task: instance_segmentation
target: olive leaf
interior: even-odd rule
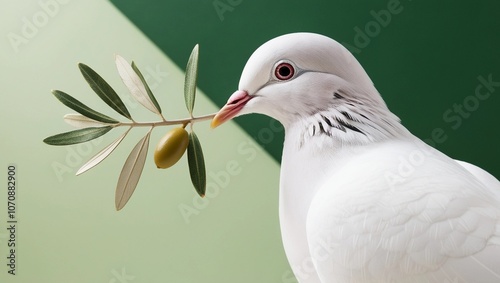
[[[206,173],[204,159],[202,150],[201,145],[198,138],[194,132],[189,133],[188,153],[188,162],[191,180],[197,192],[201,197],[205,197],[206,185]]]
[[[115,55],[115,61],[118,72],[122,80],[127,87],[134,98],[147,109],[159,115],[160,112],[155,105],[151,99],[150,95],[146,89],[145,85],[141,79],[138,75],[125,59],[119,55]]]
[[[89,118],[94,120],[99,121],[104,123],[113,124],[119,123],[120,122],[90,108],[68,94],[59,90],[53,90],[52,93],[58,100],[68,107]]]
[[[69,145],[81,143],[92,140],[99,137],[103,135],[109,131],[114,127],[111,126],[104,127],[93,127],[81,129],[76,130],[55,135],[49,137],[43,140],[46,144],[59,146],[62,145]]]
[[[126,132],[122,134],[119,138],[114,141],[94,156],[81,167],[76,173],[76,175],[79,175],[89,170],[100,163],[102,161],[111,154],[114,150],[121,142],[126,136],[131,129],[131,127],[129,127]]]
[[[185,75],[184,90],[185,103],[188,110],[191,116],[194,108],[196,89],[197,78],[198,68],[198,60],[199,48],[198,43],[193,49],[187,63]]]
[[[132,195],[135,190],[143,170],[148,150],[149,141],[151,132],[151,129],[136,145],[131,152],[128,157],[123,167],[119,177],[115,193],[115,206],[117,211],[121,210],[126,204]]]
[[[132,68],[139,77],[143,84],[148,94],[150,99],[160,114],[162,113],[161,107],[160,106],[152,92],[144,77],[134,62],[132,60],[131,66]]]
[[[131,120],[131,116],[128,110],[125,105],[114,90],[112,88],[103,78],[92,69],[88,66],[82,63],[77,64],[83,76],[87,82],[97,95],[107,104],[117,112],[123,116]]]
[[[102,127],[110,124],[106,123],[105,123],[97,121],[80,114],[66,114],[63,119],[68,124],[76,128],[98,127]]]

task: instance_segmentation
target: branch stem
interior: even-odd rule
[[[162,126],[175,125],[180,124],[184,126],[190,123],[198,122],[212,119],[215,115],[215,112],[214,114],[210,114],[202,116],[197,117],[193,117],[182,119],[171,120],[167,120],[152,122],[121,122],[113,125],[113,127],[127,126],[134,127],[153,127]]]

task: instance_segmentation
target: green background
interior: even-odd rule
[[[496,115],[500,100],[498,90],[478,106],[476,110],[455,129],[455,122],[445,122],[442,115],[455,104],[462,104],[466,97],[474,94],[478,81],[476,77],[492,75],[494,81],[500,82],[500,1],[413,1],[409,0],[361,1],[346,0],[342,1],[247,1],[243,0],[221,1],[121,1],[111,1],[167,54],[178,66],[183,66],[193,44],[199,43],[203,54],[199,85],[217,105],[222,106],[230,95],[237,87],[241,71],[247,59],[256,48],[267,40],[285,33],[304,31],[320,33],[355,47],[356,27],[364,31],[375,19],[372,14],[396,5],[398,13],[393,14],[379,30],[373,29],[367,45],[360,49],[355,54],[370,76],[391,110],[400,117],[404,125],[422,139],[429,139],[434,128],[442,128],[449,138],[436,147],[453,157],[477,164],[500,177],[500,167],[492,156],[498,156],[500,152],[497,145],[500,137],[495,125],[499,120]],[[276,160],[280,159],[282,138],[277,138],[269,142],[266,137],[259,139],[259,132],[262,127],[268,127],[268,118],[254,116],[238,118],[238,123],[252,136],[257,138]]]
[[[73,174],[89,158],[120,135],[123,130],[115,130],[94,142],[70,147],[51,147],[40,142],[44,137],[72,129],[61,120],[64,114],[73,112],[59,103],[50,93],[51,89],[62,89],[95,109],[118,118],[90,89],[78,71],[77,62],[86,63],[103,76],[122,97],[137,121],[154,120],[155,116],[133,101],[117,75],[112,56],[118,54],[135,61],[146,76],[168,119],[187,117],[182,94],[184,68],[193,45],[200,43],[199,90],[195,108],[195,116],[215,112],[237,87],[240,73],[248,57],[262,43],[281,34],[298,31],[310,31],[324,34],[355,47],[356,26],[362,30],[374,23],[374,15],[395,1],[262,1],[252,0],[188,1],[160,1],[43,0],[18,2],[2,1],[0,36],[0,67],[1,159],[5,177],[7,164],[14,163],[18,166],[17,233],[18,276],[7,275],[6,186],[0,186],[0,282],[293,282],[281,243],[277,213],[279,172],[282,131],[266,117],[255,115],[238,118],[214,131],[205,122],[194,125],[206,155],[209,191],[204,201],[198,198],[190,182],[185,158],[169,170],[156,170],[152,160],[153,146],[168,129],[156,129],[151,138],[150,150],[142,178],[132,199],[121,212],[114,211],[114,190],[122,165],[133,146],[146,132],[135,128],[113,154],[97,167],[77,178]],[[500,82],[500,3],[496,1],[455,2],[406,1],[399,1],[400,12],[392,15],[390,21],[370,38],[370,43],[355,52],[389,106],[412,132],[423,139],[430,138],[433,130],[440,127],[448,138],[436,146],[450,156],[476,164],[500,177],[500,166],[495,162],[499,155],[498,111],[500,104],[499,89],[480,103],[458,127],[442,118],[444,113],[473,96],[480,76]],[[23,27],[36,21],[40,24],[27,36],[23,35]],[[26,40],[17,44],[12,42],[13,33]]]

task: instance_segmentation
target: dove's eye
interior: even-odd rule
[[[291,63],[285,62],[281,62],[283,63],[279,63],[275,68],[274,74],[277,80],[282,80],[282,81],[291,79],[294,76],[295,72],[294,68]]]

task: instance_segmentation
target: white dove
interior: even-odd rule
[[[236,116],[251,113],[261,113],[276,119],[285,127],[285,139],[281,165],[279,213],[283,245],[294,274],[300,283],[385,283],[389,282],[442,283],[500,283],[500,182],[487,172],[471,164],[454,160],[429,146],[409,132],[389,110],[367,74],[351,53],[339,43],[327,37],[311,33],[293,33],[272,39],[257,49],[245,65],[237,90],[212,121],[212,128]]]

